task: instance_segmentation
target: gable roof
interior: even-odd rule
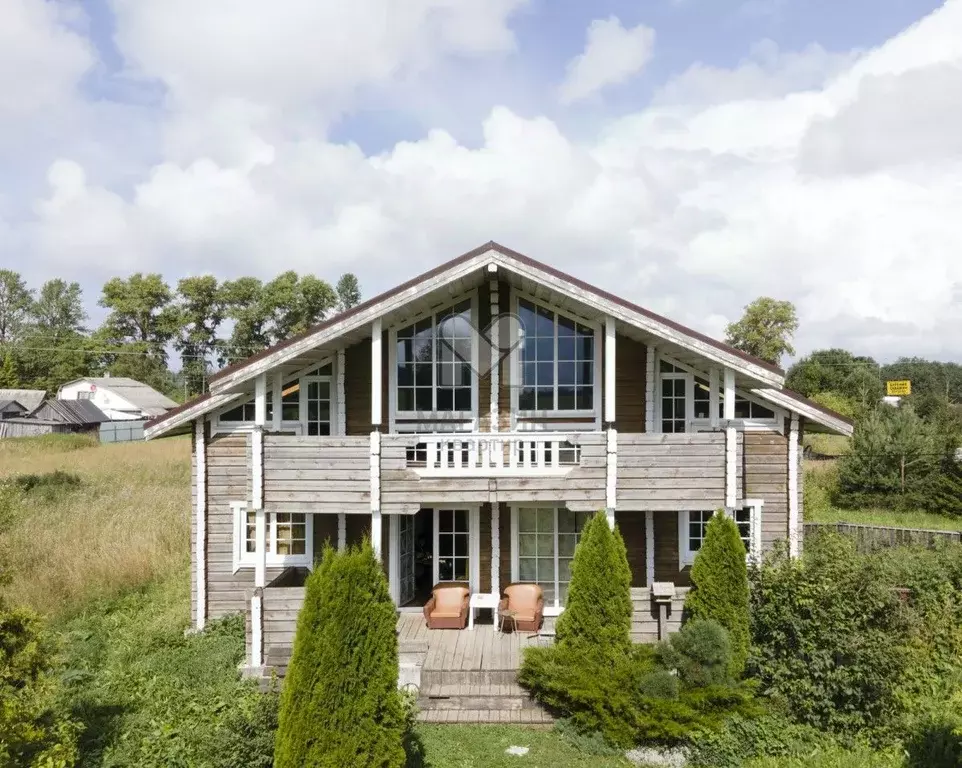
[[[36,418],[81,426],[104,423],[110,420],[91,400],[69,400],[49,399],[36,412]]]
[[[554,291],[574,301],[592,305],[621,322],[659,339],[692,351],[720,365],[730,367],[752,381],[759,394],[767,397],[772,392],[783,398],[782,405],[796,411],[800,403],[806,406],[807,416],[832,429],[851,430],[851,425],[841,416],[810,402],[795,401],[794,394],[783,388],[784,372],[779,367],[707,336],[545,264],[492,241],[464,254],[259,352],[212,375],[209,380],[211,392],[168,411],[145,424],[147,437],[161,434],[230,401],[241,387],[260,373],[290,361],[318,346],[329,343],[346,334],[370,327],[373,320],[457,281],[490,267],[548,286]],[[786,405],[784,398],[791,400],[795,405]]]
[[[146,384],[131,378],[123,377],[87,377],[69,382],[61,387],[61,391],[65,386],[81,381],[86,381],[94,384],[99,388],[106,389],[125,399],[148,416],[160,416],[179,405],[170,398]]]
[[[792,390],[784,388],[778,389],[754,389],[754,393],[777,405],[800,414],[806,418],[834,432],[850,437],[854,431],[854,423],[846,417]]]
[[[0,413],[8,410],[12,411],[23,412],[27,410],[22,404],[15,400],[0,399]]]
[[[0,389],[0,401],[7,400],[15,401],[21,404],[26,410],[29,413],[33,412],[43,402],[46,397],[46,392],[42,390],[16,389]]]

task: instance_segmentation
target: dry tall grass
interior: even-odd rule
[[[52,436],[40,439],[0,440],[0,480],[18,475],[47,473],[59,470],[79,475],[83,484],[77,489],[60,489],[48,494],[33,491],[18,495],[9,518],[0,530],[0,551],[13,576],[3,591],[12,602],[26,604],[51,617],[69,613],[90,599],[112,596],[187,568],[189,556],[190,490],[190,439],[174,438],[146,443],[90,445],[81,440]]]

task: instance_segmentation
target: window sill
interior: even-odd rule
[[[267,557],[266,562],[266,568],[279,568],[300,567],[313,568],[313,555],[298,555],[294,556],[275,558]],[[234,573],[240,570],[252,570],[256,568],[256,561],[252,559],[246,558],[235,564]]]
[[[559,418],[597,418],[598,414],[593,410],[575,410],[571,411],[559,410],[546,410],[524,411],[519,410],[516,414],[517,418],[524,419]]]

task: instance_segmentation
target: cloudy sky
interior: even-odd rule
[[[19,269],[34,286],[54,275],[82,282],[94,319],[99,286],[112,275],[159,270],[172,282],[188,274],[271,276],[288,268],[333,278],[355,270],[367,296],[492,238],[717,337],[751,299],[763,294],[795,301],[800,313],[799,352],[834,344],[886,359],[908,353],[962,360],[962,0],[592,0],[271,0],[0,0],[0,265]]]

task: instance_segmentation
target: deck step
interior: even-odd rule
[[[487,724],[508,723],[521,724],[547,727],[554,723],[554,718],[545,711],[538,709],[494,710],[465,709],[442,709],[438,710],[422,710],[418,715],[419,721],[427,723],[456,723],[460,724],[469,723]]]
[[[421,688],[426,689],[434,686],[445,685],[475,685],[479,686],[496,685],[510,685],[517,684],[517,670],[443,670],[423,668],[421,672]]]

